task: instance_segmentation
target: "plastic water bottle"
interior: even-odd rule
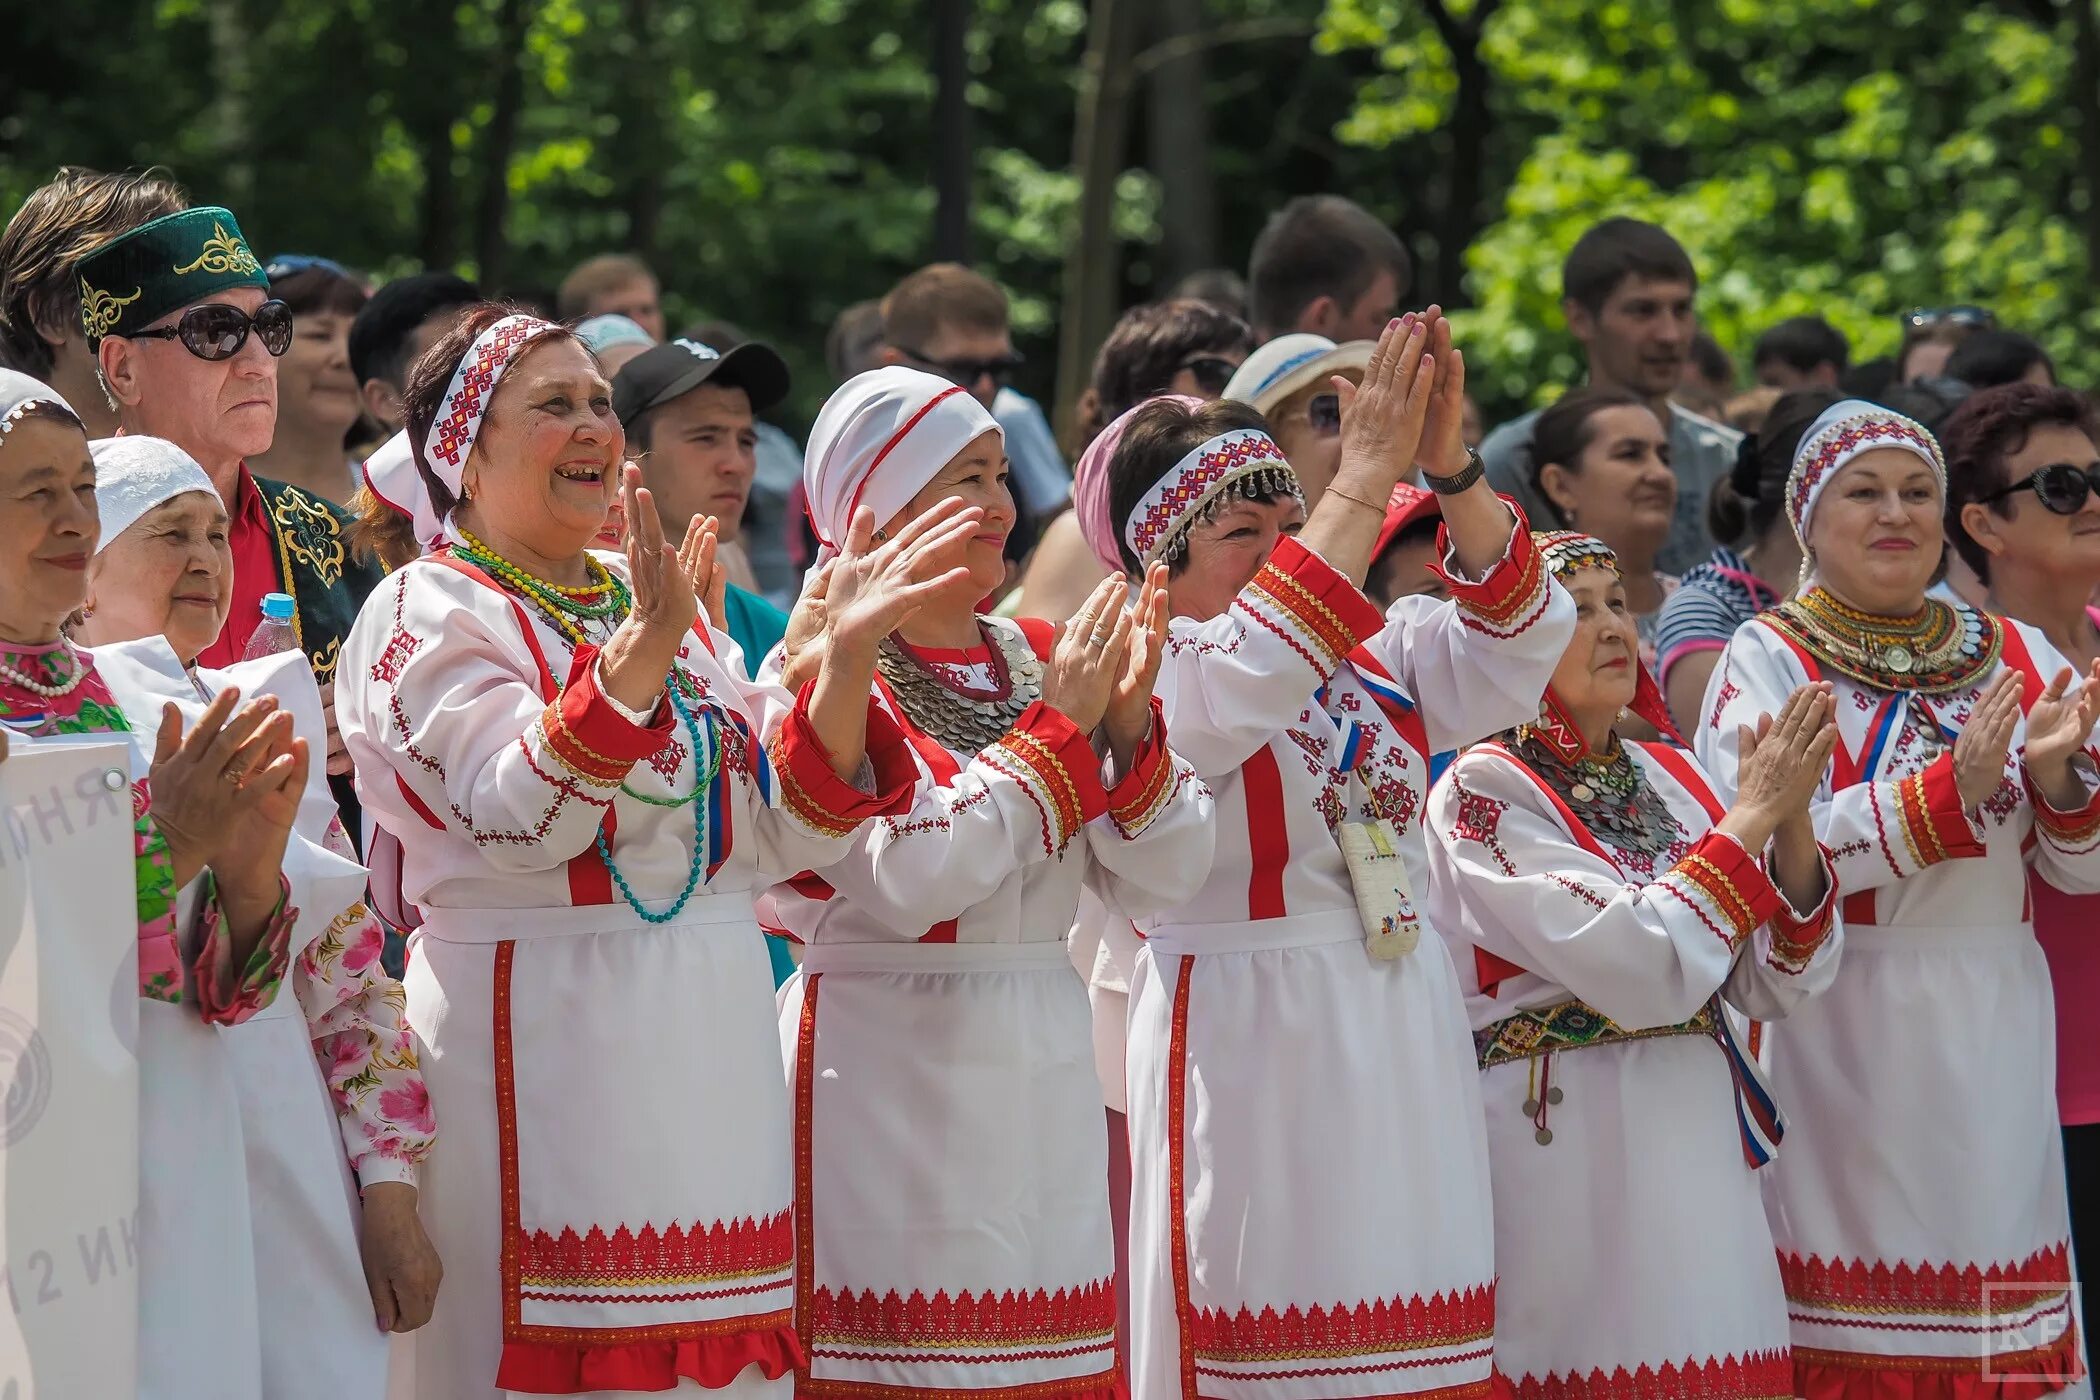
[[[295,598],[285,593],[267,593],[261,601],[261,622],[251,637],[242,655],[242,660],[250,660],[283,652],[297,650],[299,645],[294,623]]]

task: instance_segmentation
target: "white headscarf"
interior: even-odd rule
[[[864,505],[872,509],[879,526],[900,511],[969,443],[1000,426],[967,389],[930,374],[900,365],[865,372],[844,383],[826,402],[808,439],[803,476],[807,511],[821,546],[816,561],[820,566],[838,553],[856,511]]]
[[[7,434],[33,406],[40,404],[62,409],[67,415],[78,418],[70,406],[57,392],[41,381],[16,371],[0,368],[0,445],[4,445]]]
[[[178,445],[157,437],[127,435],[96,440],[89,445],[96,468],[95,488],[101,533],[95,551],[97,555],[141,518],[164,503],[187,493],[201,491],[219,499],[216,487],[200,465]]]
[[[1947,489],[1947,474],[1939,444],[1928,429],[1908,417],[1864,400],[1848,399],[1828,407],[1810,426],[1801,441],[1787,483],[1785,505],[1803,554],[1802,578],[1804,585],[1814,565],[1808,541],[1815,506],[1824,487],[1851,461],[1866,452],[1886,447],[1909,451],[1933,470],[1944,502]]]
[[[443,530],[417,466],[408,433],[404,428],[367,456],[360,469],[366,489],[382,503],[413,522],[415,535],[424,552],[429,553],[442,538]]]

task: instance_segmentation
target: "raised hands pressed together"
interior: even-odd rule
[[[2029,777],[2047,802],[2060,811],[2077,810],[2086,804],[2085,784],[2071,764],[2089,740],[2100,713],[2100,661],[2087,676],[2079,679],[2071,667],[2063,667],[2027,712],[2024,754]]]
[[[1812,816],[1812,803],[1830,764],[1838,737],[1833,689],[1826,681],[1800,686],[1783,703],[1777,716],[1761,715],[1755,727],[1739,726],[1741,762],[1736,800],[1716,829],[1736,837],[1753,856],[1771,847],[1773,879],[1797,911],[1813,908],[1826,894],[1826,875]]]
[[[2006,779],[2006,761],[2019,715],[2021,684],[2019,675],[2009,669],[2001,671],[1986,687],[1952,746],[1955,781],[1965,809],[1974,810],[1995,793]]]

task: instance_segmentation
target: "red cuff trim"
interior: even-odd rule
[[[590,1345],[505,1341],[500,1359],[495,1387],[518,1393],[564,1395],[602,1391],[658,1392],[671,1390],[685,1377],[712,1391],[725,1387],[753,1365],[768,1380],[776,1379],[808,1363],[808,1356],[790,1325],[764,1330],[612,1345]]]
[[[1544,564],[1521,510],[1509,503],[1514,518],[1510,540],[1503,556],[1479,582],[1465,579],[1446,569],[1442,558],[1449,552],[1448,526],[1439,526],[1438,558],[1432,562],[1432,570],[1445,581],[1452,598],[1469,624],[1499,636],[1510,636],[1527,629],[1543,609],[1549,590]]]
[[[576,649],[565,690],[542,714],[541,727],[549,753],[564,767],[585,780],[601,786],[614,786],[624,780],[635,763],[658,752],[669,739],[674,716],[664,705],[649,725],[638,725],[619,712],[601,692],[596,675],[597,647],[586,645]]]
[[[1791,975],[1803,971],[1834,929],[1838,892],[1838,885],[1832,851],[1819,844],[1819,853],[1825,880],[1824,894],[1818,904],[1805,918],[1799,917],[1783,897],[1769,921],[1772,937],[1769,961],[1775,968]]]
[[[824,835],[845,838],[871,817],[896,813],[908,802],[917,769],[899,761],[896,747],[904,741],[871,697],[868,718],[869,750],[876,772],[877,792],[866,794],[840,778],[832,766],[829,752],[809,721],[807,707],[816,681],[806,682],[795,705],[768,750],[779,783],[783,805],[807,827]]]
[[[1108,799],[1099,782],[1099,761],[1086,737],[1060,712],[1038,700],[1022,713],[1015,725],[985,752],[1018,764],[1021,772],[1006,771],[1030,785],[1046,803],[1045,840],[1053,852],[1060,852],[1085,823],[1108,809]]]
[[[1130,772],[1107,795],[1108,811],[1123,836],[1128,840],[1141,834],[1165,807],[1176,788],[1174,768],[1166,744],[1162,701],[1156,695],[1151,702],[1151,718],[1147,736],[1137,749]]]
[[[1920,772],[1897,782],[1899,805],[1906,842],[1921,869],[1951,859],[1984,855],[1986,848],[1968,819],[1955,777],[1951,750],[1943,754]]]
[[[1722,915],[1733,931],[1726,939],[1732,948],[1784,907],[1784,900],[1759,865],[1738,842],[1717,832],[1708,832],[1672,867],[1670,874],[1693,886]]]
[[[1313,551],[1289,536],[1280,538],[1250,586],[1319,645],[1330,658],[1329,670],[1365,639],[1375,635],[1384,626],[1384,615],[1353,583]]]
[[[2061,811],[2052,806],[2027,772],[2023,761],[2022,769],[2037,827],[2057,845],[2082,850],[2091,846],[2100,838],[2100,789],[2096,789],[2083,807],[2074,811]]]

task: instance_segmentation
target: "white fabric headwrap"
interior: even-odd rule
[[[1257,473],[1275,474],[1279,488],[1299,494],[1295,474],[1282,452],[1269,435],[1257,429],[1242,428],[1213,437],[1191,450],[1138,500],[1124,524],[1124,538],[1132,553],[1145,568],[1171,551],[1186,529],[1234,484]]]
[[[1914,454],[1935,472],[1943,501],[1947,490],[1946,470],[1939,445],[1929,430],[1908,417],[1863,400],[1851,399],[1830,406],[1813,422],[1803,438],[1788,479],[1786,502],[1790,520],[1805,553],[1815,504],[1823,488],[1854,458],[1877,448],[1897,448]]]
[[[69,416],[77,417],[71,407],[57,392],[41,381],[16,371],[0,368],[0,444],[4,444],[7,433],[34,405],[43,404],[63,409]]]
[[[820,544],[817,565],[836,556],[859,506],[872,508],[879,528],[913,499],[959,452],[984,433],[1001,431],[992,416],[966,389],[930,374],[899,365],[858,374],[835,391],[825,404],[809,436],[803,471],[806,508]]]
[[[457,368],[422,446],[424,459],[441,482],[457,496],[461,489],[463,471],[498,383],[518,355],[537,337],[558,329],[555,324],[525,315],[511,315],[498,320],[476,338]]]
[[[126,435],[96,440],[89,445],[96,469],[95,490],[101,530],[95,553],[99,554],[147,513],[182,495],[201,491],[218,500],[217,489],[203,468],[180,446],[158,437]]]
[[[366,458],[360,469],[367,490],[383,504],[412,521],[416,538],[426,554],[435,548],[443,533],[428,492],[418,470],[408,435],[405,428],[386,441]]]

